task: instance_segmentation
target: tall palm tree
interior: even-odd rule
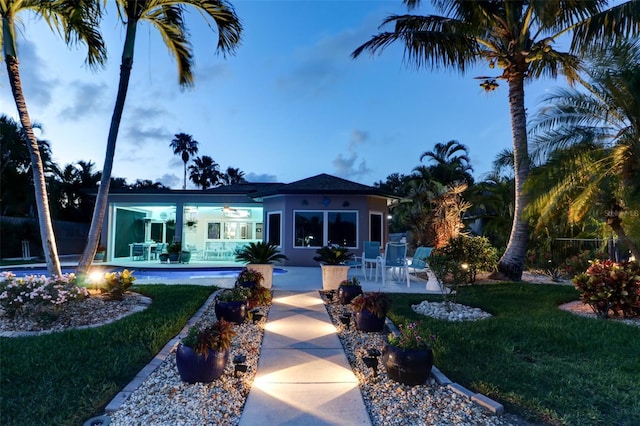
[[[220,177],[220,181],[222,185],[231,185],[239,183],[244,183],[247,181],[244,177],[245,173],[238,168],[228,167],[225,173],[222,173]]]
[[[18,14],[30,12],[44,19],[50,27],[63,36],[66,44],[84,43],[88,48],[87,63],[91,66],[102,64],[107,56],[103,41],[97,29],[101,11],[97,1],[81,0],[38,1],[34,0],[1,0],[0,5],[0,15],[2,26],[0,33],[0,39],[10,85],[22,128],[27,137],[27,145],[30,155],[41,240],[48,271],[50,275],[61,275],[61,271],[51,218],[43,165],[37,140],[34,134],[22,86],[16,42],[16,24],[19,20]]]
[[[623,225],[625,217],[632,218],[626,222],[637,221],[636,217],[625,215],[625,211],[634,210],[640,207],[640,38],[616,46],[601,54],[597,54],[586,71],[590,81],[586,84],[586,90],[558,90],[545,98],[545,105],[534,122],[532,132],[534,143],[542,152],[547,154],[548,161],[533,174],[529,185],[537,196],[531,208],[539,214],[538,226],[546,226],[559,211],[572,223],[579,223],[589,214],[604,218],[605,222],[627,246],[636,258],[640,260],[640,252],[634,242],[629,238]],[[570,208],[561,208],[568,204]]]
[[[528,237],[528,225],[523,213],[530,200],[523,187],[529,173],[524,82],[544,76],[555,77],[562,73],[571,81],[576,78],[580,63],[579,54],[592,44],[606,45],[610,40],[640,33],[640,2],[632,0],[605,10],[607,0],[561,1],[536,0],[520,1],[486,0],[482,1],[460,0],[432,0],[433,7],[442,16],[392,15],[383,20],[383,25],[395,24],[393,31],[379,33],[353,51],[352,56],[357,57],[366,51],[376,53],[397,42],[404,45],[404,58],[409,66],[435,68],[453,68],[462,72],[481,63],[501,70],[496,77],[487,77],[481,86],[487,90],[493,90],[498,87],[497,79],[507,81],[511,119],[514,156],[515,200],[514,219],[508,244],[497,268],[510,279],[521,280]],[[555,48],[559,37],[571,35],[570,52],[561,52]],[[402,0],[411,10],[420,5],[421,0]]]
[[[436,163],[429,167],[432,177],[439,182],[445,185],[456,182],[464,182],[468,185],[473,185],[473,178],[470,173],[473,169],[470,164],[470,160],[468,154],[468,147],[454,140],[451,140],[446,143],[435,143],[433,151],[426,151],[420,157],[421,162],[425,157]]]
[[[217,29],[218,37],[216,52],[221,52],[225,57],[227,53],[234,53],[236,47],[240,42],[242,27],[232,5],[224,0],[116,0],[118,12],[126,28],[126,32],[121,63],[119,85],[109,131],[101,181],[87,241],[77,270],[81,275],[86,273],[93,259],[98,244],[106,210],[117,137],[126,97],[133,62],[135,41],[138,24],[145,20],[159,31],[170,53],[176,60],[180,85],[189,86],[193,84],[193,76],[192,72],[193,58],[191,47],[187,38],[188,34],[184,21],[184,14],[187,7],[193,8],[210,24],[209,18],[213,21]]]
[[[191,135],[184,133],[177,133],[170,144],[171,149],[172,147],[174,155],[180,155],[184,164],[184,173],[183,190],[186,190],[187,172],[187,164],[191,156],[195,155],[198,151],[199,142],[193,139]]]
[[[210,187],[215,187],[220,185],[221,174],[219,170],[219,165],[209,156],[195,157],[193,164],[189,166],[190,174],[190,178],[195,185],[205,190]]]

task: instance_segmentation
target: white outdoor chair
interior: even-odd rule
[[[382,277],[382,284],[385,285],[387,269],[391,269],[393,279],[399,281],[406,279],[407,288],[410,287],[410,283],[408,267],[408,261],[406,256],[407,250],[407,243],[398,243],[388,242],[385,247],[385,252],[383,256],[378,256],[376,264],[376,283],[378,278],[378,271],[380,270]]]

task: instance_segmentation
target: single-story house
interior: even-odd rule
[[[115,190],[109,194],[108,213],[102,235],[102,242],[107,248],[107,260],[131,257],[134,244],[148,247],[142,257],[150,258],[166,248],[165,244],[180,240],[182,247],[191,251],[193,260],[234,260],[234,250],[252,241],[268,241],[279,246],[282,253],[288,257],[287,265],[298,266],[318,265],[313,259],[317,248],[332,243],[343,245],[358,253],[362,251],[363,241],[378,241],[383,245],[388,239],[388,223],[389,205],[397,198],[376,188],[325,174],[322,174],[287,184],[277,183],[243,183],[204,190]]]

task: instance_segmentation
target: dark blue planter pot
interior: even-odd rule
[[[220,378],[224,371],[228,362],[229,354],[228,350],[217,352],[210,349],[206,358],[202,355],[196,354],[193,349],[180,343],[176,352],[176,362],[179,374],[182,380],[189,383],[203,382],[208,383]]]
[[[402,349],[387,343],[382,355],[382,362],[390,379],[408,385],[415,385],[424,384],[430,374],[433,364],[433,354],[431,349],[418,349],[414,350],[406,349]]]
[[[363,293],[361,286],[342,286],[342,285],[338,287],[338,302],[343,305],[347,305],[357,296]]]
[[[354,316],[354,320],[357,330],[368,332],[379,332],[383,329],[385,322],[386,317],[379,318],[378,316],[372,313],[369,310],[365,309],[360,312],[355,312]]]
[[[229,302],[217,301],[215,305],[215,312],[217,320],[223,319],[227,321],[239,324],[243,322],[247,316],[248,306],[247,301],[233,301]]]

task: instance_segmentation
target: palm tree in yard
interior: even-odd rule
[[[352,56],[357,57],[366,51],[376,53],[397,42],[404,46],[404,58],[408,65],[435,69],[448,68],[463,72],[483,62],[493,69],[498,68],[498,75],[486,78],[481,85],[486,91],[498,88],[497,79],[507,82],[511,120],[514,157],[515,201],[513,222],[507,247],[497,267],[508,279],[521,280],[529,232],[524,210],[531,200],[523,188],[529,172],[524,82],[546,76],[555,77],[562,73],[571,82],[576,79],[580,64],[580,55],[594,44],[607,45],[613,40],[640,33],[640,1],[629,1],[607,9],[608,0],[563,1],[533,0],[510,1],[432,0],[433,8],[442,15],[391,15],[383,21],[383,26],[393,24],[394,30],[377,34],[353,52]],[[556,43],[560,37],[569,37],[569,52],[559,51]],[[404,0],[410,11],[421,4],[421,0]]]
[[[1,22],[0,39],[10,85],[22,128],[26,135],[32,170],[41,241],[49,275],[60,275],[61,271],[51,218],[42,159],[37,140],[34,134],[22,86],[20,72],[16,39],[16,27],[21,13],[32,13],[44,19],[48,25],[62,36],[67,44],[84,43],[88,48],[87,63],[92,67],[104,62],[106,53],[103,41],[97,29],[100,12],[98,2],[86,0],[47,1],[25,0],[1,0],[0,5],[0,14]]]
[[[170,144],[171,149],[172,147],[174,155],[180,155],[184,164],[184,177],[183,190],[186,190],[187,172],[187,164],[190,158],[198,152],[198,148],[199,142],[193,139],[191,135],[183,133],[177,133]]]
[[[219,165],[209,156],[195,157],[193,164],[189,166],[190,174],[190,178],[195,185],[205,190],[210,187],[215,187],[220,185],[220,180],[222,175],[219,170]]]
[[[188,34],[184,21],[185,8],[189,7],[195,9],[207,22],[212,27],[210,20],[214,22],[218,35],[216,50],[224,55],[233,53],[239,44],[242,27],[232,5],[224,0],[115,0],[118,12],[126,28],[126,32],[121,63],[119,85],[108,137],[102,176],[87,242],[78,267],[79,273],[86,273],[92,261],[98,244],[107,206],[107,200],[118,132],[123,111],[133,62],[136,33],[139,22],[147,22],[156,28],[161,35],[170,53],[176,60],[180,85],[189,86],[193,84],[193,76],[192,72],[193,56],[190,43],[187,38]]]
[[[231,185],[239,183],[244,183],[247,181],[244,177],[245,173],[238,168],[228,167],[225,173],[222,173],[220,177],[222,185]]]
[[[445,143],[435,143],[433,151],[426,151],[420,156],[420,161],[426,158],[434,163],[429,168],[432,178],[445,185],[456,182],[464,182],[469,185],[473,184],[473,178],[470,173],[473,170],[470,164],[470,160],[468,154],[468,148],[454,139]]]
[[[636,258],[640,260],[640,250],[627,235],[626,227],[630,227],[638,218],[631,213],[637,212],[640,205],[640,40],[636,39],[611,48],[602,53],[594,53],[587,72],[589,79],[585,90],[558,90],[545,98],[545,105],[536,118],[532,131],[533,139],[540,152],[547,155],[547,162],[532,173],[530,185],[535,196],[531,210],[540,215],[536,226],[545,228],[559,213],[571,223],[579,223],[589,215],[602,218],[606,224],[630,250]]]

